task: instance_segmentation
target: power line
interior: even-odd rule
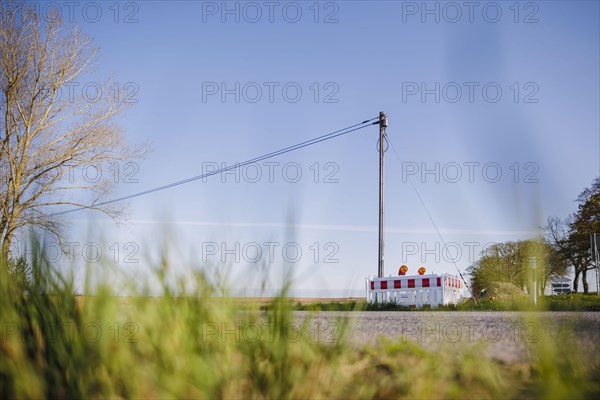
[[[218,174],[271,158],[325,141],[362,129],[379,122],[379,117],[375,117],[361,122],[329,133],[300,143],[277,150],[236,164],[213,171],[150,189],[140,192],[118,198],[98,203],[94,203],[87,207],[83,206],[64,211],[51,214],[51,216],[55,216],[106,205],[123,201],[148,194],[160,191]],[[371,124],[369,123],[377,119],[375,123]]]

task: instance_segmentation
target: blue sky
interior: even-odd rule
[[[389,117],[388,137],[400,156],[390,148],[386,155],[386,273],[396,274],[400,264],[407,263],[413,273],[423,264],[429,271],[455,273],[455,265],[463,271],[487,243],[531,237],[548,216],[566,216],[576,210],[575,197],[599,173],[600,13],[598,1],[474,2],[471,10],[461,2],[344,1],[340,2],[150,2],[119,2],[117,17],[113,3],[80,3],[72,18],[101,47],[97,75],[135,84],[137,104],[119,119],[131,142],[150,141],[154,151],[138,165],[137,183],[120,183],[115,195],[126,195],[199,174],[217,164],[238,162],[375,117],[383,110]],[[280,164],[258,165],[262,177],[253,183],[257,169],[242,171],[238,183],[234,175],[217,176],[129,201],[130,220],[119,228],[95,215],[80,213],[69,216],[74,225],[71,236],[82,243],[101,236],[120,247],[119,264],[124,270],[144,270],[144,255],[154,253],[158,237],[168,223],[169,239],[177,244],[182,262],[192,259],[196,269],[225,260],[235,288],[254,294],[259,263],[268,260],[268,249],[275,249],[270,274],[273,285],[286,267],[294,273],[296,294],[324,296],[359,295],[364,292],[364,278],[377,272],[378,128],[374,126],[270,160]],[[123,264],[127,243],[137,244],[139,263]],[[442,242],[410,182],[415,186],[443,238]],[[282,249],[302,251],[302,256],[282,255]],[[103,11],[99,18],[91,17],[90,7]],[[256,264],[256,250],[257,244],[263,253]],[[223,86],[231,91],[222,98]]]

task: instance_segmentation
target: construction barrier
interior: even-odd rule
[[[428,275],[387,277],[375,277],[366,279],[366,300],[371,303],[394,303],[405,306],[419,308],[425,306],[436,307],[440,305],[455,304],[461,301],[463,292],[463,284],[462,280],[453,275],[447,274],[439,275],[432,274]]]

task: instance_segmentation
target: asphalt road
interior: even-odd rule
[[[600,360],[600,312],[592,312],[412,312],[323,312],[316,314],[305,312],[295,312],[298,322],[312,315],[306,334],[310,334],[314,340],[330,343],[340,338],[344,319],[349,323],[345,336],[353,345],[376,344],[381,336],[396,341],[409,341],[420,344],[427,349],[435,350],[440,347],[460,349],[466,345],[485,344],[483,351],[489,356],[508,363],[520,362],[528,359],[530,346],[540,343],[545,343],[547,339],[554,339],[554,343],[559,343],[559,351],[568,351],[568,347],[561,344],[576,343],[582,346],[589,355]]]

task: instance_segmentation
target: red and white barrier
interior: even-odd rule
[[[463,284],[462,280],[449,274],[437,275],[431,274],[427,275],[385,277],[381,278],[375,277],[366,279],[366,300],[371,303],[394,303],[410,307],[421,307],[425,305],[436,307],[439,305],[456,304],[463,298]]]

